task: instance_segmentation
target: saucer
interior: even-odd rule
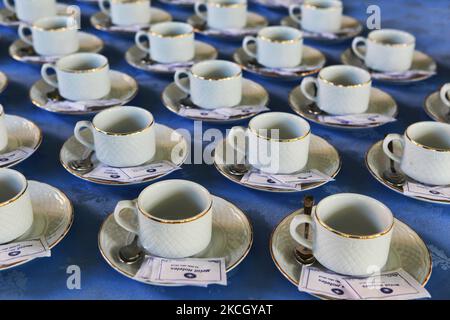
[[[18,19],[15,13],[4,7],[0,9],[0,26],[16,27],[17,26],[23,22],[19,20]],[[70,5],[58,3],[57,6],[57,11],[58,15],[65,15]]]
[[[62,56],[43,56],[39,55],[34,51],[33,47],[27,44],[23,40],[19,39],[13,42],[9,48],[9,53],[11,57],[18,61],[24,62],[37,63],[43,64],[44,63],[52,63],[57,61]],[[104,45],[103,41],[95,35],[83,32],[79,32],[78,36],[80,43],[80,47],[77,53],[85,52],[90,53],[98,53],[103,49]]]
[[[8,79],[6,75],[2,72],[0,72],[0,93],[2,93],[6,88],[8,84]]]
[[[123,26],[113,25],[111,22],[110,16],[100,11],[91,16],[90,21],[94,28],[105,31],[112,32],[135,33],[140,30],[144,29],[148,29],[151,25],[163,22],[172,21],[172,16],[167,11],[157,8],[151,6],[151,21],[149,24],[140,26],[136,25],[132,26]]]
[[[22,117],[11,115],[5,115],[5,121],[8,137],[8,144],[5,150],[0,153],[3,154],[22,148],[26,148],[31,151],[14,162],[7,165],[2,165],[3,160],[7,161],[9,159],[4,159],[0,158],[0,168],[8,168],[17,165],[28,158],[38,149],[41,144],[43,137],[41,129],[34,123]]]
[[[171,111],[180,116],[194,120],[198,120],[208,122],[224,123],[237,121],[253,117],[257,113],[253,113],[244,115],[233,116],[228,119],[207,119],[187,116],[179,114],[180,108],[180,103],[188,96],[173,82],[163,90],[161,97],[163,104]],[[251,80],[244,78],[242,82],[243,87],[242,92],[242,98],[241,103],[237,106],[267,106],[269,99],[269,94],[261,85]],[[187,79],[182,79],[181,83],[187,82]]]
[[[173,129],[161,124],[156,124],[156,154],[154,159],[145,164],[150,164],[156,162],[160,162],[164,160],[171,161],[173,149],[179,150],[180,159],[182,159],[174,165],[180,166],[186,161],[188,153],[188,145],[184,137]],[[141,181],[127,182],[120,182],[109,180],[97,179],[83,176],[83,174],[70,168],[69,164],[71,161],[84,159],[90,150],[79,142],[73,135],[64,144],[60,152],[60,161],[63,166],[68,172],[81,179],[98,184],[109,185],[129,185],[146,183],[160,178],[168,174],[168,173],[148,178]],[[95,168],[99,163],[94,153],[92,160]],[[86,128],[82,133],[82,135],[90,136],[89,132]]]
[[[399,78],[398,75],[387,73],[379,72],[368,68],[363,61],[354,54],[350,47],[341,54],[341,60],[343,64],[350,65],[362,68],[367,70],[371,73],[372,79],[382,82],[385,82],[395,84],[406,84],[425,80],[433,76],[437,69],[437,65],[433,58],[421,52],[416,50],[414,53],[412,65],[410,70],[416,70],[419,72],[423,72],[423,74],[419,73],[406,78]],[[360,49],[363,53],[365,49],[361,47]]]
[[[133,78],[126,74],[118,71],[110,70],[111,88],[111,92],[101,100],[112,100],[111,104],[96,106],[83,111],[79,110],[60,110],[45,105],[49,102],[55,101],[66,101],[65,99],[59,96],[58,90],[48,84],[42,79],[36,82],[30,89],[30,98],[33,104],[42,109],[52,112],[71,115],[92,114],[113,106],[122,105],[126,104],[134,98],[138,91],[138,84]]]
[[[341,166],[341,160],[337,150],[330,144],[322,138],[315,135],[311,135],[310,152],[308,162],[304,170],[315,169],[333,178],[339,173]],[[302,185],[302,190],[294,190],[280,189],[268,187],[249,185],[242,183],[241,180],[242,176],[238,176],[231,174],[227,168],[226,163],[236,163],[235,159],[236,155],[231,145],[223,139],[217,145],[214,152],[214,164],[216,168],[223,176],[236,183],[252,189],[271,192],[299,192],[313,189],[321,186],[327,183],[328,181],[310,183]],[[226,155],[224,155],[224,150],[226,150]]]
[[[304,32],[303,37],[306,39],[316,41],[331,43],[335,43],[345,41],[353,38],[357,36],[362,32],[363,28],[362,24],[357,20],[349,16],[342,16],[342,21],[341,30],[337,32],[331,33],[322,33],[302,30],[299,24],[289,16],[283,18],[280,23],[282,25],[291,27],[299,29]]]
[[[416,232],[404,223],[395,218],[394,230],[392,236],[390,251],[387,263],[383,270],[393,270],[401,268],[407,272],[423,286],[425,286],[431,276],[432,268],[432,259],[428,249],[424,242]],[[298,286],[301,271],[301,267],[294,257],[294,248],[299,245],[292,238],[290,234],[290,224],[292,219],[297,215],[303,213],[303,208],[292,213],[283,219],[275,228],[270,239],[270,252],[273,260],[276,266],[283,276],[296,286]],[[322,299],[328,299],[321,296],[317,296]]]
[[[261,28],[266,27],[268,23],[267,19],[263,16],[253,12],[247,12],[247,24],[244,28],[240,29],[232,29],[222,30],[209,28],[206,24],[206,22],[196,15],[193,15],[188,18],[187,22],[193,26],[195,31],[200,34],[208,36],[208,35],[213,36],[231,38],[241,38],[248,35],[255,35]]]
[[[450,107],[443,103],[440,97],[440,92],[438,91],[429,95],[426,99],[424,105],[424,109],[428,116],[434,120],[439,122],[448,123],[450,124]]]
[[[226,271],[229,272],[235,268],[242,262],[249,252],[253,241],[253,232],[251,224],[245,213],[233,204],[217,196],[213,196],[213,226],[211,242],[207,248],[202,252],[194,256],[197,258],[216,258],[225,257],[226,267]],[[125,276],[133,279],[141,265],[135,264],[129,265],[121,262],[118,257],[118,250],[122,247],[130,243],[135,235],[127,231],[122,228],[115,222],[113,213],[106,218],[102,225],[98,237],[98,243],[99,249],[103,257],[110,266],[117,271]],[[153,284],[148,282],[143,282],[147,284]],[[168,284],[161,284],[172,286]]]
[[[310,121],[330,127],[350,129],[361,129],[377,127],[387,123],[377,123],[357,126],[355,125],[350,126],[342,124],[333,124],[322,121],[319,115],[329,115],[325,112],[316,115],[311,109],[311,106],[314,106],[314,109],[320,110],[315,104],[314,102],[305,97],[300,88],[300,86],[296,86],[289,94],[289,104],[294,112]],[[394,118],[396,118],[398,111],[397,105],[394,99],[387,93],[379,89],[372,87],[370,96],[369,107],[366,113],[375,114],[379,114]]]
[[[434,203],[441,204],[450,204],[450,200],[437,200],[433,198],[428,198],[424,196],[420,196],[408,195],[403,193],[403,187],[395,186],[389,182],[383,177],[383,172],[390,169],[390,160],[384,152],[382,147],[383,141],[379,141],[372,146],[366,153],[365,162],[368,169],[372,176],[382,184],[390,189],[403,195],[417,200]],[[399,150],[402,148],[398,142],[394,142],[394,150]],[[395,163],[395,168],[401,173],[399,166]]]
[[[177,63],[159,63],[155,61],[151,60],[148,53],[141,50],[135,45],[130,48],[126,53],[125,58],[128,63],[132,66],[139,69],[151,72],[160,73],[174,73],[178,69],[184,69],[188,67],[197,62],[207,60],[216,59],[218,55],[217,50],[212,46],[204,42],[199,41],[195,41],[195,53],[194,58],[192,61]]]
[[[242,47],[239,48],[234,52],[233,57],[234,61],[240,65],[245,70],[252,73],[266,77],[287,78],[296,78],[308,76],[319,72],[326,62],[326,57],[318,50],[303,44],[303,55],[301,64],[298,67],[292,68],[296,70],[290,71],[288,67],[282,69],[265,67],[261,65],[252,57],[247,54]],[[254,44],[249,46],[249,48],[255,48]]]
[[[169,5],[180,6],[190,7],[194,5],[196,1],[194,0],[159,0],[159,2]]]
[[[72,224],[74,216],[72,204],[65,194],[59,190],[47,184],[35,181],[28,181],[29,191],[33,208],[34,218],[33,224],[27,232],[19,238],[13,241],[15,242],[35,239],[43,236],[46,240],[50,249],[56,246],[67,234]],[[10,264],[4,265],[0,265],[0,270],[4,270],[24,264],[33,260],[33,258],[23,260]],[[42,258],[46,260],[51,258]]]

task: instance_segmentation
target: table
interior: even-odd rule
[[[213,193],[234,203],[247,213],[253,224],[255,235],[253,248],[229,282],[228,287],[193,288],[189,287],[171,288],[150,286],[135,282],[121,275],[108,266],[101,256],[97,246],[97,234],[102,222],[112,211],[118,200],[135,198],[145,186],[116,187],[95,185],[73,177],[59,163],[59,151],[65,140],[71,135],[76,122],[89,117],[53,114],[34,107],[28,97],[29,87],[40,78],[39,67],[14,61],[8,54],[8,46],[17,37],[16,30],[2,27],[0,43],[0,68],[10,79],[9,87],[0,97],[7,113],[23,116],[35,122],[44,130],[43,146],[29,159],[15,167],[30,179],[45,182],[63,190],[74,203],[75,221],[69,234],[52,252],[52,257],[39,259],[14,269],[0,272],[0,299],[315,299],[307,294],[301,293],[281,275],[272,261],[269,251],[269,236],[278,222],[301,205],[303,193],[285,194],[272,194],[248,189],[232,183],[220,175],[212,165],[185,165],[183,169],[172,174],[167,178],[179,178],[192,180],[203,185]],[[384,187],[371,176],[364,164],[364,155],[370,146],[390,132],[402,133],[410,123],[429,120],[422,108],[424,98],[442,84],[450,81],[450,42],[448,38],[450,5],[448,0],[435,0],[431,2],[416,0],[377,0],[377,4],[381,7],[382,27],[391,27],[409,31],[417,37],[417,47],[437,60],[439,74],[425,82],[404,86],[375,85],[393,95],[399,106],[399,121],[376,129],[348,131],[332,129],[312,124],[313,132],[331,142],[339,151],[343,161],[343,167],[336,181],[309,192],[317,199],[339,192],[357,192],[377,198],[390,207],[396,217],[410,225],[424,240],[433,254],[434,268],[427,288],[434,299],[450,299],[450,208],[440,205],[429,204],[404,197]],[[95,4],[80,4],[83,13],[82,30],[98,34],[107,43],[104,53],[110,60],[112,68],[124,71],[138,80],[140,92],[130,104],[146,108],[152,112],[158,122],[176,128],[185,128],[193,132],[193,122],[172,114],[160,102],[160,92],[171,81],[171,77],[154,75],[133,68],[124,61],[124,53],[133,43],[132,36],[110,34],[94,30],[89,23],[89,16],[98,10]],[[275,81],[244,74],[262,85],[270,92],[271,110],[292,112],[287,103],[287,95],[300,81]],[[345,0],[345,13],[364,21],[366,17],[366,8],[375,1]],[[197,37],[219,48],[220,58],[229,59],[241,42]],[[338,64],[340,54],[351,44],[321,45],[305,41],[326,53],[328,64]],[[81,290],[69,290],[66,286],[67,276],[66,270],[69,265],[78,265],[81,269]],[[272,24],[276,24],[287,13],[252,5],[250,9],[267,16]],[[170,11],[176,20],[185,20],[193,11],[188,8],[180,8],[155,3],[155,5]],[[232,125],[212,125],[205,123],[202,129],[217,128],[223,132]]]

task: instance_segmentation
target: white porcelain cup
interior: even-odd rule
[[[162,63],[169,63],[190,61],[194,58],[195,50],[194,34],[193,27],[187,23],[175,22],[164,22],[153,25],[148,32],[146,31],[140,31],[136,33],[135,40],[137,47],[141,50],[149,53],[151,58],[156,61]],[[147,40],[148,45],[141,42],[143,38]]]
[[[105,110],[97,114],[92,121],[81,121],[76,124],[74,131],[74,135],[79,142],[88,148],[95,151],[96,156],[99,161],[107,165],[114,167],[129,167],[141,165],[153,159],[156,153],[155,130],[155,123],[153,115],[145,109],[136,107],[125,106],[123,107],[113,107]],[[80,133],[85,129],[91,130],[93,138],[93,142]]]
[[[0,171],[0,245],[11,241],[21,236],[32,226],[33,220],[33,212],[32,205],[28,189],[28,183],[25,177],[19,172],[14,170],[1,168]]]
[[[242,70],[240,66],[232,62],[223,60],[209,60],[194,64],[190,70],[179,70],[175,73],[174,78],[175,83],[179,89],[190,95],[193,103],[201,108],[212,109],[226,107],[232,107],[237,105],[241,102],[242,96]],[[181,78],[188,77],[188,83]]]
[[[247,23],[247,0],[207,0],[206,2],[202,1],[196,2],[194,7],[196,15],[202,19],[210,28],[217,29],[240,29],[245,27]]]
[[[168,258],[183,258],[192,256],[206,249],[210,243],[212,232],[213,200],[207,189],[193,182],[185,180],[167,180],[152,184],[143,190],[136,201],[120,201],[115,208],[114,215],[116,221],[120,226],[128,231],[139,235],[140,242],[146,252],[152,255]]]
[[[227,137],[228,144],[234,148],[241,156],[245,156],[253,167],[266,173],[277,174],[290,174],[301,171],[306,165],[308,161],[311,130],[307,121],[297,115],[280,112],[271,112],[258,115],[251,119],[247,128],[239,126],[233,127],[230,131]]]
[[[314,32],[336,32],[341,30],[343,6],[341,1],[335,0],[309,0],[301,4],[293,4],[289,6],[289,14],[292,19],[301,25],[302,30]]]
[[[341,65],[337,65],[324,68],[319,72],[318,78],[308,77],[303,79],[300,87],[303,94],[310,100],[315,101],[318,107],[329,114],[338,115],[365,113],[368,110],[371,90],[371,78],[370,73],[363,69],[357,67]],[[314,86],[315,90],[312,90]]]
[[[42,18],[34,22],[31,26],[24,24],[19,25],[18,34],[22,41],[32,46],[39,55],[48,56],[58,56],[67,55],[76,52],[79,48],[79,40],[77,35],[78,31],[78,25],[76,21],[73,17],[56,16],[52,17]]]
[[[99,0],[99,6],[102,12],[110,16],[113,24],[121,26],[138,25],[148,25],[151,20],[151,0]]]
[[[387,135],[383,142],[383,150],[388,157],[399,164],[402,171],[408,176],[417,181],[431,185],[450,185],[450,125],[443,123],[433,122],[420,122],[410,125],[406,130],[404,135],[394,134]],[[400,157],[389,150],[389,143],[397,141],[402,145],[402,152]]]
[[[302,214],[294,217],[290,225],[290,233],[293,239],[303,246],[312,250],[315,258],[326,268],[340,274],[355,276],[368,276],[381,270],[387,262],[394,223],[394,218],[389,208],[377,200],[360,194],[344,193],[329,196],[320,201],[311,216]],[[313,239],[309,240],[298,232],[298,227],[303,224],[311,224],[313,231]]]
[[[60,59],[54,64],[43,64],[41,71],[41,75],[44,81],[51,86],[58,89],[61,96],[69,100],[78,101],[94,100],[104,98],[111,90],[111,86],[109,74],[109,66],[108,59],[103,55],[91,53],[76,53],[64,57]],[[56,79],[48,74],[49,69],[56,71]]]
[[[441,100],[446,106],[450,107],[450,83],[446,83],[448,84],[443,85],[440,90],[440,96]]]
[[[365,62],[366,66],[375,70],[386,72],[401,72],[409,70],[412,64],[415,47],[415,37],[411,34],[403,31],[391,29],[382,29],[370,32],[367,38],[361,37],[354,38],[352,44],[352,49],[355,55]],[[361,45],[365,46],[365,51],[361,51],[360,46]]]
[[[5,118],[5,114],[3,106],[0,103],[0,152],[1,152],[6,149],[6,148],[8,144],[8,136],[7,131]]]
[[[55,0],[3,0],[5,7],[11,11],[15,12],[19,20],[26,22],[31,23],[41,18],[45,17],[56,16],[57,14],[57,8]]]
[[[303,33],[295,28],[280,26],[272,26],[261,29],[258,33],[256,37],[252,36],[246,36],[243,40],[242,46],[247,55],[256,59],[261,64],[267,67],[278,68],[290,68],[299,66],[302,60],[303,37]],[[251,48],[248,47],[251,43],[256,44],[256,52]]]

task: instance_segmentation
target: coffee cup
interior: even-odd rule
[[[110,93],[111,87],[109,72],[109,66],[108,59],[103,55],[91,53],[76,53],[64,57],[60,59],[54,64],[44,64],[41,70],[41,74],[44,81],[49,85],[59,90],[60,95],[66,99],[74,101],[81,101],[101,99]],[[48,74],[49,69],[56,71],[56,79]]]
[[[151,0],[99,0],[99,6],[102,12],[106,14],[111,17],[111,22],[115,25],[121,26],[140,25],[148,25],[151,20]]]
[[[275,68],[289,68],[299,66],[302,60],[303,34],[301,31],[290,27],[278,26],[272,26],[264,28],[258,32],[257,36],[248,36],[244,38],[242,46],[247,55],[257,60],[263,66]],[[256,45],[256,51],[249,47],[252,42]]]
[[[450,124],[427,121],[412,124],[408,127],[403,135],[395,134],[391,134],[387,135],[383,142],[383,150],[388,157],[400,165],[400,169],[409,177],[419,182],[431,185],[450,185]],[[402,149],[401,156],[391,152],[389,146],[391,142],[396,142],[400,143]]]
[[[200,1],[196,2],[194,7],[196,15],[204,21],[205,21],[208,27],[215,29],[241,29],[245,27],[247,23],[247,0],[207,0],[206,2]]]
[[[190,95],[193,103],[201,108],[212,109],[227,107],[232,107],[237,105],[241,102],[242,96],[242,70],[240,66],[232,62],[223,60],[209,60],[194,64],[189,70],[179,70],[175,73],[174,78],[175,83],[180,90]],[[187,77],[188,81],[183,80],[182,77]]]
[[[113,107],[105,110],[97,114],[92,121],[79,121],[76,125],[74,131],[74,135],[79,142],[88,148],[95,151],[96,157],[100,162],[113,167],[131,167],[141,165],[153,159],[156,153],[155,130],[155,122],[152,114],[146,110],[142,108],[127,106],[121,107]],[[82,132],[85,128],[92,133],[93,141],[87,138]]]
[[[136,201],[120,201],[115,208],[114,215],[116,222],[124,229],[139,236],[140,242],[146,252],[152,255],[167,258],[183,258],[195,255],[207,248],[211,240],[212,230],[213,200],[207,189],[193,182],[185,180],[167,180],[152,184],[143,190]]]
[[[389,253],[391,239],[394,227],[394,218],[389,208],[377,200],[361,194],[343,193],[329,196],[319,202],[311,216],[303,214],[295,216],[292,220],[290,226],[290,233],[293,239],[301,245],[311,250],[319,263],[331,271],[341,274],[359,277],[365,277],[380,271],[386,264]],[[298,227],[303,224],[310,224],[314,230],[312,239],[307,239],[299,231]]]
[[[42,18],[34,22],[31,26],[24,24],[20,25],[18,30],[19,38],[27,44],[33,47],[36,52],[40,55],[47,56],[58,56],[67,55],[76,52],[79,48],[79,40],[77,35],[78,31],[78,25],[76,21],[73,17],[56,16],[50,17]],[[26,34],[32,34],[30,36]]]
[[[440,90],[440,96],[441,100],[446,106],[450,107],[450,83],[446,83],[448,84],[443,85]]]
[[[292,174],[300,171],[307,165],[309,154],[309,148],[311,136],[311,130],[307,121],[296,115],[280,112],[270,112],[254,116],[250,121],[247,128],[239,126],[233,127],[230,131],[227,137],[228,144],[232,146],[241,156],[245,156],[253,167],[263,172],[273,174]]]
[[[315,101],[318,107],[327,113],[334,115],[356,114],[366,112],[369,106],[371,87],[371,78],[370,73],[363,69],[357,67],[340,65],[323,68],[319,73],[317,78],[309,77],[303,79],[301,83],[301,90],[304,96],[310,100]],[[315,90],[311,89],[315,86]]]
[[[3,0],[5,7],[11,11],[15,12],[19,20],[26,22],[31,23],[41,18],[45,17],[56,16],[57,14],[57,8],[55,0]]]
[[[28,188],[28,183],[26,178],[19,172],[14,170],[1,168],[0,171],[0,245],[11,241],[21,236],[32,226],[33,220],[33,210]]]
[[[194,32],[192,26],[188,24],[179,22],[163,22],[152,26],[149,31],[140,31],[136,33],[135,40],[137,47],[144,52],[148,52],[153,60],[162,63],[186,62],[193,59],[195,51]],[[148,45],[141,42],[142,38],[147,40]]]
[[[301,4],[292,4],[289,8],[289,14],[292,19],[301,25],[302,29],[307,31],[316,32],[333,33],[341,30],[343,6],[341,1],[335,0],[309,0]]]
[[[409,70],[411,67],[413,59],[415,47],[415,37],[411,34],[403,31],[392,29],[382,29],[370,32],[367,38],[361,37],[354,38],[352,44],[352,50],[355,55],[364,61],[365,65],[370,68],[378,71],[387,72],[403,72]],[[365,47],[364,51],[361,50],[360,45]]]
[[[6,149],[6,148],[8,144],[8,136],[7,131],[5,118],[5,114],[3,106],[0,103],[0,152],[1,152]]]

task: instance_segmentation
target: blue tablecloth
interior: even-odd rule
[[[255,238],[252,250],[226,286],[212,286],[208,288],[169,288],[150,286],[135,282],[117,273],[103,260],[97,247],[97,236],[101,223],[112,211],[118,200],[135,198],[144,186],[113,187],[96,185],[73,177],[59,163],[59,151],[65,140],[71,136],[75,123],[87,117],[67,116],[49,113],[33,106],[28,97],[29,87],[40,78],[39,67],[14,61],[8,54],[8,46],[17,38],[15,29],[1,27],[0,70],[6,73],[10,80],[10,85],[0,97],[7,113],[23,116],[35,122],[44,130],[43,146],[29,159],[15,167],[30,179],[45,182],[63,190],[74,203],[75,221],[69,234],[52,252],[52,257],[39,259],[14,269],[0,272],[0,299],[308,299],[313,297],[300,292],[282,276],[273,263],[269,251],[269,237],[276,224],[285,216],[300,206],[303,194],[272,194],[251,190],[232,183],[220,175],[212,165],[188,165],[168,177],[193,180],[205,186],[214,194],[233,202],[249,215],[254,226]],[[357,192],[377,198],[390,207],[397,218],[407,223],[423,238],[433,254],[433,272],[427,288],[434,299],[450,299],[450,207],[429,204],[404,197],[384,187],[369,174],[364,163],[364,154],[372,144],[392,132],[401,133],[409,124],[429,119],[422,108],[424,98],[442,84],[450,81],[449,0],[424,1],[416,0],[382,0],[374,1],[346,0],[345,13],[365,22],[367,5],[377,3],[381,8],[382,28],[392,27],[409,31],[417,37],[417,47],[437,60],[439,74],[428,81],[405,86],[376,85],[391,94],[399,104],[399,121],[376,129],[348,131],[336,130],[312,124],[313,132],[331,142],[340,152],[343,162],[342,170],[335,181],[311,192],[318,199],[338,192]],[[154,114],[158,122],[177,128],[193,129],[193,122],[174,115],[163,106],[160,100],[160,93],[171,80],[170,76],[158,76],[134,69],[124,61],[124,53],[133,43],[132,36],[114,35],[94,30],[89,23],[89,16],[98,10],[95,4],[82,4],[83,30],[99,35],[107,43],[104,53],[110,60],[112,68],[125,72],[138,79],[140,92],[130,104],[146,108]],[[264,79],[248,74],[244,75],[263,85],[270,93],[272,110],[292,112],[287,103],[288,92],[300,81],[281,81]],[[322,45],[307,43],[325,52],[329,64],[338,64],[340,54],[351,44],[347,42],[339,45]],[[219,48],[221,58],[230,59],[239,42],[198,37]],[[81,290],[68,290],[66,268],[73,264],[81,267]],[[266,16],[275,25],[287,12],[275,11],[252,5],[251,9]],[[185,20],[193,10],[154,4],[170,11],[176,20]],[[224,131],[232,125],[212,125],[204,123],[203,129],[215,127]]]

